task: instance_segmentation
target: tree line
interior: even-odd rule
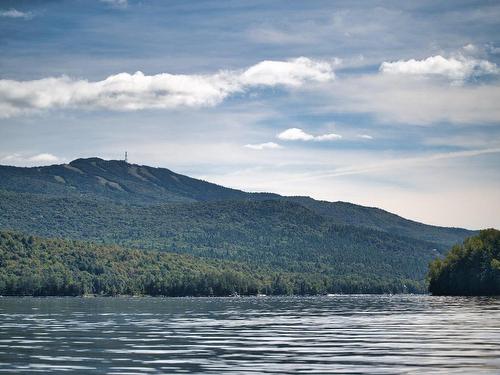
[[[479,235],[471,237],[465,240],[463,244],[454,246],[450,251],[443,259],[437,259],[430,264],[428,277],[429,287],[429,291],[434,295],[500,295],[500,231],[493,229],[487,229],[480,231]]]
[[[379,278],[368,280],[359,277],[336,275],[332,273],[318,273],[278,272],[237,262],[207,259],[185,255],[143,250],[126,249],[118,246],[108,246],[73,240],[39,238],[9,231],[0,231],[0,295],[60,296],[99,295],[205,296],[228,296],[236,293],[242,295],[255,295],[260,293],[270,295],[309,295],[329,293],[377,293],[422,292],[421,285],[411,280],[399,280]]]

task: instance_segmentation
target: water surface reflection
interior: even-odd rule
[[[458,298],[419,296],[359,296],[217,298],[0,298],[0,373],[53,373],[66,372],[92,374],[120,374],[221,373],[415,373],[500,373],[500,298]]]

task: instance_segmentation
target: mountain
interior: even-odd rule
[[[33,168],[0,167],[0,229],[4,228],[41,236],[73,239],[110,245],[117,244],[130,248],[192,255],[205,259],[235,262],[265,273],[299,274],[320,278],[323,286],[330,285],[328,290],[356,292],[376,292],[425,291],[424,280],[428,263],[437,257],[449,247],[474,233],[465,229],[436,227],[411,221],[379,209],[360,206],[342,202],[324,202],[305,197],[286,197],[269,193],[249,193],[224,187],[177,174],[167,169],[128,164],[123,161],[107,161],[96,158],[76,160],[68,164]]]
[[[336,222],[348,225],[360,226],[427,241],[436,243],[447,248],[452,245],[477,232],[459,228],[451,228],[429,225],[406,219],[378,208],[371,207],[367,207],[345,202],[331,202],[315,200],[309,197],[287,197],[287,199],[297,202],[319,214],[330,218]]]
[[[107,246],[78,241],[41,238],[8,231],[0,231],[0,295],[30,295],[37,296],[60,295],[121,295],[206,296],[227,296],[236,293],[243,295],[252,295],[263,293],[267,295],[345,293],[368,291],[380,293],[390,291],[395,292],[402,291],[399,281],[359,280],[354,285],[353,280],[340,280],[330,275],[304,272],[279,272],[262,269],[242,263],[207,259],[172,253],[127,249],[113,245]],[[409,281],[404,291],[415,292],[419,290],[415,282]]]
[[[286,197],[270,193],[250,193],[225,187],[176,173],[164,168],[155,168],[141,165],[129,164],[123,161],[113,160],[108,161],[96,158],[77,159],[67,164],[43,167],[27,168],[0,166],[0,190],[41,194],[46,196],[67,197],[80,197],[100,198],[116,202],[140,205],[151,205],[176,202],[203,202],[229,200],[288,200],[299,204],[322,216],[328,217],[335,223],[365,227],[436,243],[446,248],[461,241],[475,232],[459,228],[451,228],[432,226],[405,219],[399,216],[377,208],[366,207],[344,202],[332,202],[320,201],[307,197]]]
[[[235,199],[263,199],[276,196],[272,194],[254,194],[227,188],[218,185],[181,175],[164,168],[156,168],[131,164],[122,161],[112,160],[108,161],[96,158],[76,159],[68,164],[29,168],[10,167],[0,166],[0,189],[21,192],[26,192],[57,196],[79,196],[96,197],[114,201],[145,205],[172,202],[188,202]]]

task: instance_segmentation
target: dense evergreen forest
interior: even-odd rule
[[[1,226],[35,235],[91,241],[103,244],[118,244],[124,247],[172,252],[195,255],[200,257],[244,262],[253,266],[288,272],[332,273],[341,276],[365,279],[369,283],[378,279],[389,280],[413,280],[418,282],[422,290],[428,263],[437,256],[436,244],[392,235],[376,230],[335,224],[300,205],[286,201],[240,201],[206,202],[152,206],[133,206],[86,199],[78,200],[71,198],[43,198],[33,195],[5,194],[0,194],[0,210],[7,223]]]
[[[454,246],[444,259],[436,259],[430,265],[429,276],[429,291],[434,295],[500,295],[500,231],[493,229],[488,229],[480,232],[479,235],[466,239],[463,244]]]
[[[229,200],[235,201],[286,200],[302,205],[320,216],[327,217],[333,223],[374,229],[397,235],[421,240],[442,245],[446,248],[461,241],[474,233],[464,229],[432,226],[405,219],[399,216],[377,208],[366,207],[344,202],[334,202],[320,201],[307,197],[288,197],[270,193],[250,193],[225,187],[179,174],[167,169],[132,164],[116,160],[104,160],[97,158],[75,159],[68,164],[29,168],[0,166],[0,190],[22,193],[32,193],[46,197],[87,198],[111,201],[111,202],[146,206],[169,203],[214,202]]]
[[[420,285],[410,280],[384,280],[378,279],[367,281],[362,278],[348,277],[340,277],[336,274],[297,272],[277,272],[262,268],[255,268],[241,263],[216,260],[208,260],[190,256],[153,251],[124,249],[117,246],[103,246],[85,242],[56,239],[45,239],[7,231],[0,231],[0,295],[61,296],[65,295],[74,296],[92,294],[107,295],[200,296],[227,296],[236,293],[243,295],[254,295],[260,293],[271,295],[338,293],[374,293],[421,292]]]
[[[428,264],[451,246],[474,233],[463,229],[436,227],[410,221],[379,209],[359,206],[350,203],[317,201],[307,197],[285,197],[269,193],[247,193],[177,174],[167,169],[134,165],[121,161],[108,161],[92,158],[76,160],[68,164],[32,168],[0,167],[0,230],[10,230],[32,236],[90,242],[101,245],[103,249],[116,245],[124,247],[121,251],[148,251],[195,256],[196,263],[212,265],[220,263],[246,269],[245,279],[257,278],[261,283],[257,287],[272,295],[267,275],[283,274],[281,280],[288,280],[283,290],[299,293],[350,292],[424,292]],[[81,283],[78,294],[87,292],[113,294]],[[64,252],[60,262],[73,270]],[[133,293],[152,293],[138,287]],[[107,251],[94,250],[102,257]],[[157,254],[148,252],[135,254]]]

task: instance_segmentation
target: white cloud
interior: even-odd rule
[[[494,54],[500,54],[500,47],[496,47],[492,45],[489,45],[487,49],[489,53]]]
[[[328,63],[302,57],[286,61],[263,61],[243,71],[222,71],[209,75],[179,75],[165,73],[149,76],[137,71],[135,74],[121,73],[110,76],[101,81],[93,82],[72,79],[68,77],[52,77],[29,81],[0,80],[0,117],[9,117],[38,110],[57,108],[79,108],[119,110],[125,111],[147,109],[187,107],[208,107],[217,105],[231,94],[248,91],[253,88],[266,87],[297,87],[312,83],[325,82],[334,79],[333,67]]]
[[[341,139],[342,137],[341,135],[333,133],[325,134],[317,136],[304,132],[301,128],[290,128],[278,134],[277,137],[282,140],[291,141],[298,141],[296,140],[305,141],[328,141]]]
[[[359,138],[365,139],[369,140],[372,140],[373,138],[372,136],[365,134],[360,134],[356,136]]]
[[[407,60],[401,60],[393,62],[383,62],[380,66],[379,70],[385,74],[410,75],[417,75],[427,76],[432,75],[439,76],[443,76],[451,80],[461,81],[471,77],[498,73],[498,69],[495,63],[490,62],[486,60],[480,60],[468,57],[460,56],[456,58],[446,58],[440,55],[435,55],[422,60],[417,60],[413,59]]]
[[[48,153],[42,153],[30,156],[17,153],[6,155],[0,158],[0,164],[13,165],[37,165],[52,164],[64,161],[62,159],[52,154]]]
[[[277,137],[282,140],[287,140],[292,141],[299,140],[306,141],[313,140],[314,136],[305,132],[301,129],[297,128],[290,128],[278,134]]]
[[[255,150],[274,149],[278,149],[282,148],[282,146],[276,143],[272,142],[266,142],[268,143],[254,144],[248,144],[244,146],[244,147]]]
[[[342,137],[341,135],[333,133],[330,133],[328,134],[321,135],[314,137],[315,142],[316,141],[328,141],[341,139]]]
[[[13,8],[12,9],[0,11],[0,17],[13,18],[18,18],[29,19],[33,18],[33,14],[30,12],[23,12]]]
[[[61,160],[56,156],[49,153],[42,153],[28,158],[28,160],[33,162],[48,163],[55,163]]]
[[[270,86],[282,85],[287,86],[300,86],[306,82],[326,82],[332,80],[334,76],[331,64],[325,61],[315,61],[304,57],[300,57],[289,61],[263,61],[249,68],[240,75],[237,79],[245,86],[253,86],[257,85]]]
[[[461,48],[468,53],[473,54],[477,53],[478,51],[478,47],[475,45],[471,43],[470,43],[466,45]]]

